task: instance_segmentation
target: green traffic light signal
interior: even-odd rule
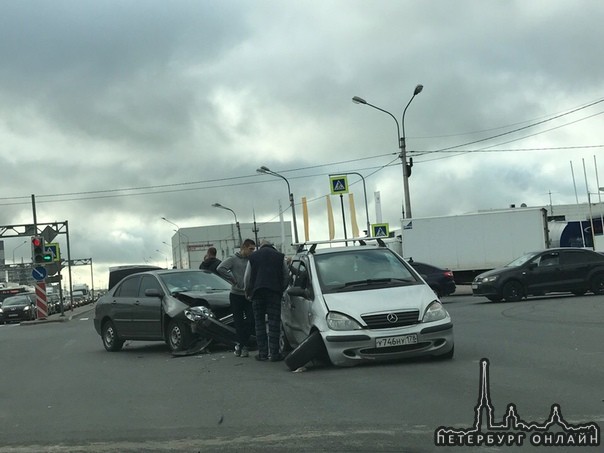
[[[44,264],[45,263],[49,263],[53,261],[53,257],[51,253],[49,253],[45,252],[42,256]]]

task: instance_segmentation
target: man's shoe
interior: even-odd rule
[[[239,344],[237,344],[236,346],[235,344],[234,354],[236,357],[240,357],[242,354],[242,350]]]
[[[258,361],[267,361],[269,357],[265,356],[259,354],[255,356],[255,359]]]
[[[272,362],[278,362],[284,360],[284,359],[283,355],[279,354],[275,354],[277,355],[272,355],[269,360]]]
[[[240,356],[244,358],[250,357],[249,356],[249,352],[247,347],[243,347],[242,349],[241,347],[241,352]]]

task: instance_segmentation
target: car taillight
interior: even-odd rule
[[[451,271],[445,271],[444,274],[445,277],[449,278],[453,278],[454,276],[453,277],[453,272]]]

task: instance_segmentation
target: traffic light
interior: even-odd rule
[[[51,253],[46,251],[45,242],[43,237],[39,236],[33,236],[31,239],[32,255],[32,259],[33,263],[38,264],[43,264],[52,262],[53,257]]]

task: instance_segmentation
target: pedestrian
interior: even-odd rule
[[[256,337],[258,352],[256,359],[262,361],[270,360],[276,362],[284,359],[279,350],[279,343],[281,315],[281,301],[283,293],[287,286],[289,278],[289,273],[284,254],[277,251],[271,243],[265,240],[261,244],[259,249],[250,255],[245,274],[245,292],[247,297],[252,300],[253,311],[255,319]],[[268,318],[268,335],[267,333],[266,318]]]
[[[255,327],[253,310],[251,301],[245,297],[244,278],[249,256],[255,251],[256,245],[252,239],[245,239],[240,247],[240,250],[220,263],[215,271],[231,283],[231,291],[229,295],[230,303],[238,342],[235,348],[235,355],[239,357],[249,357],[249,345],[250,337],[255,334]]]
[[[202,263],[200,264],[199,269],[206,270],[216,273],[216,269],[221,262],[221,260],[216,257],[217,253],[217,249],[214,247],[210,247],[207,252]]]

